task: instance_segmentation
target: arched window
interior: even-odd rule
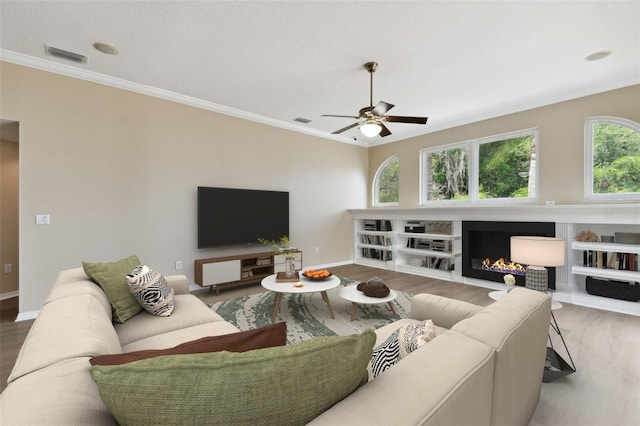
[[[378,168],[373,181],[373,190],[374,198],[373,205],[378,206],[398,205],[399,199],[399,157],[396,154],[388,159]]]
[[[586,120],[585,129],[585,199],[640,199],[640,125],[630,120],[614,117],[591,117]]]

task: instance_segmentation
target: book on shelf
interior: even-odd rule
[[[374,235],[362,234],[361,237],[361,242],[365,244],[383,246],[387,247],[392,245],[392,239],[388,236]]]
[[[392,226],[390,220],[364,220],[364,231],[392,231]]]
[[[616,270],[635,271],[639,271],[638,256],[636,253],[630,253],[610,252],[594,250],[583,250],[583,266],[588,267],[602,269],[611,269]]]
[[[362,256],[365,258],[378,260],[385,261],[392,261],[392,252],[389,250],[383,250],[368,248],[362,248]]]

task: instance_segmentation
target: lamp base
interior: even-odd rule
[[[544,292],[548,292],[548,272],[546,268],[541,266],[533,266],[531,265],[526,268],[525,283],[525,287],[534,290]]]

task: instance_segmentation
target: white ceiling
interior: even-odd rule
[[[399,140],[490,117],[640,83],[640,1],[399,1],[10,1],[0,1],[0,53],[3,60],[82,78],[332,139],[368,146]],[[382,100],[396,105],[390,115],[429,116],[428,125],[388,123],[392,136],[366,139],[355,128],[336,137],[331,132],[351,124],[355,120],[320,117],[324,114],[357,115],[359,109],[369,105],[369,76],[361,65],[373,59],[381,64],[374,76],[374,104]],[[44,44],[89,56],[87,64],[78,64],[45,55]],[[118,56],[105,55],[92,48],[93,42],[110,42],[121,50]],[[593,62],[585,61],[587,54],[606,49],[613,52],[608,58]],[[296,116],[313,120],[308,124],[295,123]]]

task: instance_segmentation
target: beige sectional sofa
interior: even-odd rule
[[[545,294],[517,287],[501,300],[485,308],[467,303],[428,294],[419,294],[412,299],[411,319],[404,319],[377,330],[377,343],[384,341],[395,329],[411,321],[432,319],[438,329],[438,336],[310,422],[315,425],[412,425],[416,424],[451,425],[523,425],[528,423],[539,400],[550,315],[550,298]],[[110,303],[100,288],[87,278],[82,268],[61,271],[25,341],[9,379],[9,384],[0,397],[0,424],[5,425],[65,425],[114,424],[115,420],[103,402],[91,377],[89,359],[96,355],[121,353],[145,349],[162,349],[202,337],[234,333],[238,329],[224,320],[189,292],[187,278],[182,276],[165,277],[175,291],[175,307],[172,316],[160,320],[144,311],[122,324],[113,324]],[[209,397],[215,402],[215,389]]]

